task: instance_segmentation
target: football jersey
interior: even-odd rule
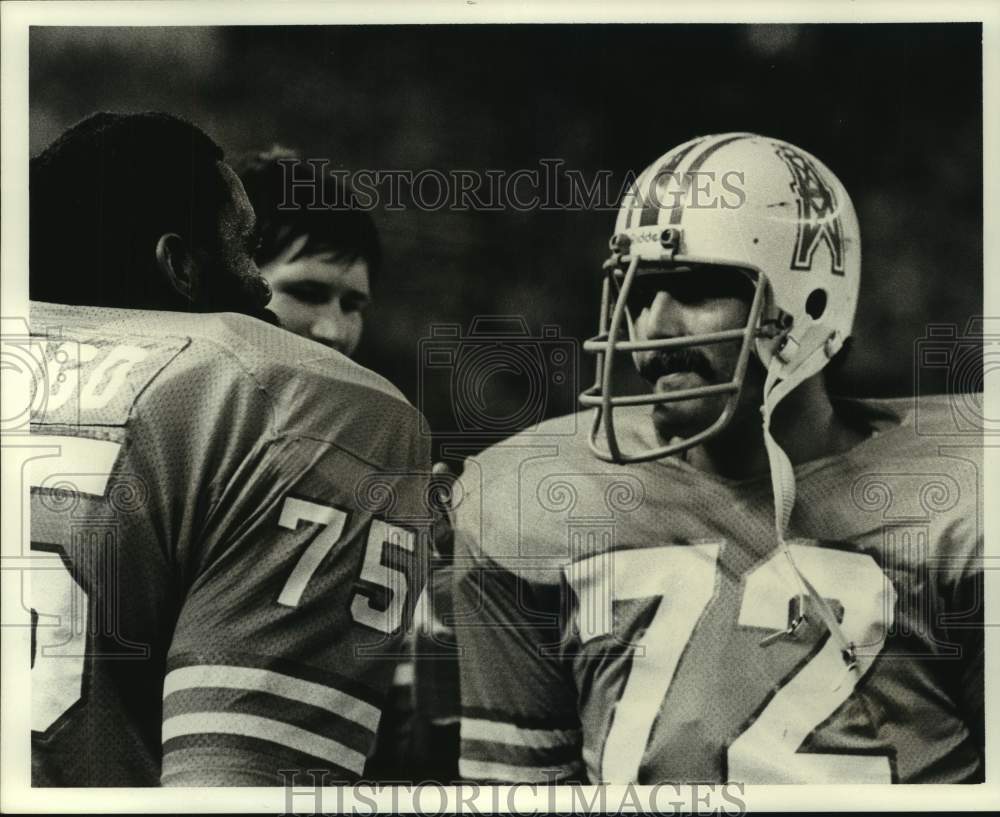
[[[794,564],[828,603],[858,659],[852,670],[778,546],[769,476],[735,482],[697,470],[678,457],[622,467],[596,461],[585,444],[593,414],[558,419],[488,450],[466,466],[456,522],[455,626],[462,655],[461,772],[464,778],[495,781],[827,783],[948,783],[982,781],[984,718],[982,612],[982,437],[964,435],[953,414],[958,401],[943,398],[889,401],[837,401],[841,415],[870,434],[850,451],[797,466],[797,498],[787,539]],[[619,410],[619,433],[636,446],[653,443],[648,409]],[[788,632],[799,611],[807,622]]]
[[[31,487],[31,571],[21,604],[30,611],[32,627],[33,786],[282,785],[280,770],[312,769],[329,784],[362,776],[404,631],[422,584],[430,518],[425,497],[430,442],[421,434],[419,414],[387,381],[329,349],[247,316],[175,314],[34,304],[29,345],[43,386],[34,401],[30,436],[21,463]]]

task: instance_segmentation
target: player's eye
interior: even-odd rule
[[[722,266],[704,268],[699,276],[699,289],[704,299],[727,298],[735,298],[748,301],[752,300],[754,289],[754,284],[750,277],[740,269]]]
[[[312,281],[281,282],[278,287],[279,291],[299,301],[307,304],[318,305],[328,302],[331,296],[330,288],[320,283]]]
[[[368,297],[363,293],[359,291],[350,291],[341,298],[341,307],[343,312],[348,313],[358,311],[362,311],[368,304]]]
[[[645,308],[650,306],[659,292],[664,290],[675,300],[685,305],[695,306],[711,300],[725,298],[737,298],[751,301],[753,294],[754,283],[742,270],[719,266],[711,267],[706,266],[693,269],[687,269],[665,272],[650,272],[636,277],[630,290],[627,303],[634,317]]]
[[[659,274],[636,275],[629,290],[626,303],[633,318],[638,317],[642,310],[650,307],[657,294],[663,287],[663,276]]]
[[[663,275],[661,282],[661,288],[665,290],[676,300],[683,304],[692,305],[698,304],[717,296],[713,293],[717,290],[712,282],[706,275],[693,271],[685,271]]]

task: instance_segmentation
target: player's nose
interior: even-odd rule
[[[661,290],[655,295],[646,312],[646,335],[653,337],[671,337],[683,334],[679,304],[666,290]]]
[[[347,323],[344,319],[344,315],[337,304],[331,304],[316,318],[311,327],[311,334],[314,339],[345,353],[348,345],[348,338]]]

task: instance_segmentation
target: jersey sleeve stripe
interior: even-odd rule
[[[472,720],[481,720],[506,724],[511,724],[521,729],[532,730],[563,731],[571,731],[583,734],[579,718],[575,710],[571,710],[561,713],[548,712],[543,715],[535,713],[531,714],[515,712],[508,709],[466,705],[462,705],[462,718]]]
[[[468,780],[482,781],[550,783],[580,776],[583,766],[577,763],[558,766],[518,766],[494,762],[489,762],[460,758],[459,763],[459,772],[461,777]]]
[[[163,694],[164,700],[173,693],[194,688],[225,688],[264,692],[323,709],[360,725],[374,733],[377,729],[381,714],[378,707],[344,692],[324,685],[265,669],[223,665],[194,665],[171,670],[166,676]]]
[[[196,742],[201,736],[177,738],[165,745],[160,784],[166,786],[276,786],[285,782],[278,769],[293,769],[302,764],[301,753],[284,752],[281,760],[288,759],[283,763],[272,763],[266,767],[262,764],[261,755],[242,746],[224,745],[217,734],[211,746],[185,745],[185,742]],[[248,741],[245,737],[237,740]],[[275,757],[267,754],[268,759]]]
[[[161,783],[172,785],[219,785],[221,783],[203,782],[206,778],[221,774],[226,778],[231,778],[233,773],[242,770],[258,779],[269,777],[268,782],[254,785],[283,785],[286,779],[281,770],[314,770],[316,774],[323,774],[328,784],[352,783],[358,780],[361,776],[339,765],[271,741],[234,734],[213,733],[185,735],[173,738],[163,744]],[[220,785],[240,785],[246,784],[225,782]]]
[[[384,696],[366,679],[359,678],[355,667],[349,663],[339,668],[344,672],[337,672],[328,667],[319,667],[313,664],[272,655],[236,651],[232,649],[205,649],[195,652],[186,651],[169,654],[167,664],[167,672],[194,666],[230,666],[265,670],[338,690],[348,694],[380,710],[384,703]]]
[[[323,709],[262,692],[225,688],[194,688],[173,693],[164,701],[162,720],[179,715],[203,712],[218,712],[230,714],[246,714],[276,719],[293,726],[297,726],[313,733],[336,740],[353,749],[367,754],[375,743],[375,732]]]
[[[579,745],[581,738],[580,730],[560,729],[531,729],[518,727],[509,723],[464,717],[461,720],[461,739],[466,740],[501,743],[537,749],[542,749],[575,745]]]
[[[225,734],[260,739],[320,758],[359,775],[363,772],[366,756],[335,740],[318,735],[301,728],[269,718],[237,713],[201,712],[174,716],[163,721],[162,742],[188,735]]]
[[[552,767],[575,763],[582,758],[582,747],[578,744],[544,748],[531,748],[510,744],[462,739],[460,743],[460,754],[467,759],[488,762],[495,762],[515,766]]]

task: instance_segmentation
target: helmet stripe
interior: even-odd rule
[[[692,184],[692,174],[698,171],[711,156],[723,147],[736,141],[751,137],[753,134],[741,133],[723,138],[704,149],[701,154],[694,158],[683,175],[684,181],[683,194],[675,197],[671,211],[669,221],[670,226],[680,224],[688,194]]]
[[[654,187],[661,174],[671,174],[691,151],[710,137],[702,137],[679,149],[661,166],[657,170],[648,182],[641,188],[637,185],[639,200],[643,205],[638,226],[642,227],[656,224],[659,211],[657,197],[654,193]],[[629,213],[629,222],[632,217]]]

